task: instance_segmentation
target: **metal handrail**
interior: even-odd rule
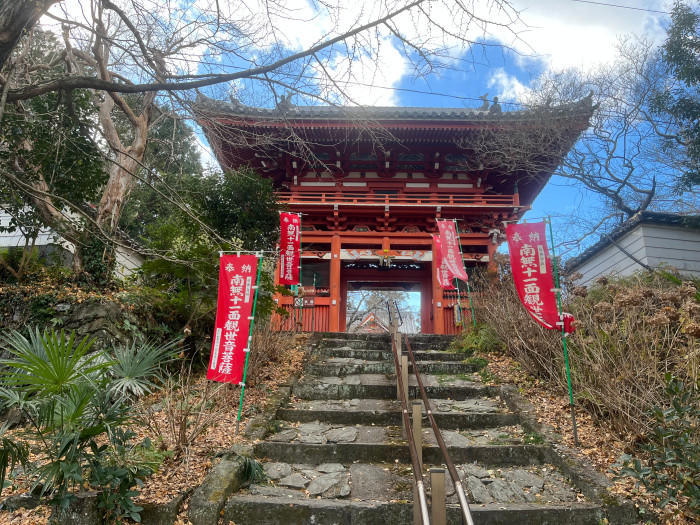
[[[441,450],[446,465],[454,484],[456,492],[458,496],[463,518],[468,525],[474,525],[474,523],[464,489],[455,467],[449,455],[446,445],[433,415],[429,400],[419,373],[416,361],[407,335],[404,333],[406,348],[407,352],[416,377],[421,397],[427,413],[428,418],[436,438],[438,445]]]
[[[403,379],[401,375],[401,366],[399,363],[399,355],[396,349],[396,342],[395,337],[399,334],[391,333],[391,349],[394,356],[394,366],[396,369],[396,379],[398,382],[401,401],[401,408],[403,419],[403,424],[406,431],[406,438],[408,441],[408,451],[411,458],[411,465],[413,468],[413,478],[416,483],[416,487],[418,494],[418,502],[420,506],[421,522],[425,525],[430,525],[430,518],[428,514],[428,501],[425,495],[425,486],[423,483],[423,471],[418,460],[418,453],[413,436],[413,429],[411,426],[411,421],[408,416],[408,401],[406,398],[406,390],[404,390]]]
[[[394,302],[394,308],[395,308],[398,315],[398,319],[399,321],[398,326],[402,326],[403,325],[403,321],[402,316],[398,307],[397,301],[395,299]]]
[[[404,388],[395,338],[398,334],[392,332],[392,350],[400,395],[400,399],[402,407],[402,416],[408,442],[409,450],[412,466],[413,474],[416,485],[418,495],[420,510],[422,525],[430,525],[427,501],[423,479],[423,473],[419,462],[411,424],[408,413],[408,403],[406,397],[406,391]]]

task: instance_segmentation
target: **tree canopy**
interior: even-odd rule
[[[681,184],[687,188],[700,183],[700,12],[685,3],[677,2],[670,17],[672,21],[667,33],[667,38],[662,48],[663,60],[669,74],[675,83],[670,82],[656,94],[655,105],[656,112],[660,117],[670,119],[677,125],[676,134],[663,133],[669,143],[680,144],[686,148]]]

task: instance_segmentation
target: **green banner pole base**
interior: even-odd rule
[[[551,242],[551,254],[552,268],[556,293],[557,308],[561,325],[563,349],[565,360],[566,372],[572,420],[574,443],[576,447],[580,447],[578,436],[573,396],[571,377],[566,335],[564,323],[564,319],[560,288],[560,284],[558,272],[552,223],[549,216],[546,221],[549,227],[550,238]]]
[[[241,392],[236,423],[236,428],[235,433],[238,434],[242,412],[246,379],[250,354],[252,343],[254,322],[255,318],[260,280],[262,269],[263,257],[261,253],[258,263],[254,299],[249,330],[244,368],[242,380],[240,384],[241,388]]]

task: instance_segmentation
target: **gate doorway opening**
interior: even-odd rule
[[[396,301],[402,313],[403,319],[402,333],[432,333],[432,323],[431,311],[432,299],[432,277],[430,264],[411,262],[392,263],[389,267],[383,267],[372,261],[354,261],[342,264],[340,275],[341,321],[341,330],[350,332],[367,330],[371,328],[378,330],[389,327],[391,323],[386,308],[386,300]],[[373,319],[366,319],[369,314],[373,314]]]
[[[387,309],[387,303],[391,303],[392,313],[395,303],[401,313],[401,321],[400,332],[410,334],[419,333],[421,329],[421,291],[419,282],[405,282],[399,283],[383,282],[349,281],[346,302],[346,331],[364,333],[384,333],[390,330],[392,322]]]

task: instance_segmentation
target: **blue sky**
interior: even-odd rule
[[[616,44],[620,36],[634,34],[658,43],[663,41],[665,28],[672,2],[656,0],[513,0],[512,4],[519,12],[521,21],[514,26],[514,32],[495,28],[473,36],[492,45],[467,49],[455,46],[445,67],[425,77],[415,77],[409,62],[398,52],[397,43],[389,37],[384,41],[382,53],[371,58],[372,63],[354,64],[351,79],[344,74],[343,64],[329,63],[339,80],[346,80],[345,89],[353,102],[365,105],[386,105],[434,107],[478,107],[481,102],[478,97],[488,92],[490,97],[498,96],[505,111],[523,108],[518,102],[526,99],[529,86],[545,71],[572,68],[591,70],[614,59],[616,55]],[[568,180],[554,176],[526,216],[529,220],[552,215],[558,240],[568,240],[571,215],[584,213],[598,204],[594,197],[573,186]],[[284,23],[287,33],[283,38],[291,49],[301,49],[319,35],[315,33],[324,22],[324,18],[314,19],[313,27],[304,22],[303,12],[313,16],[313,9],[307,0],[289,0],[299,12],[299,23]],[[244,102],[251,91],[249,86],[241,84],[235,86]],[[360,8],[349,2],[347,8],[349,18]]]

